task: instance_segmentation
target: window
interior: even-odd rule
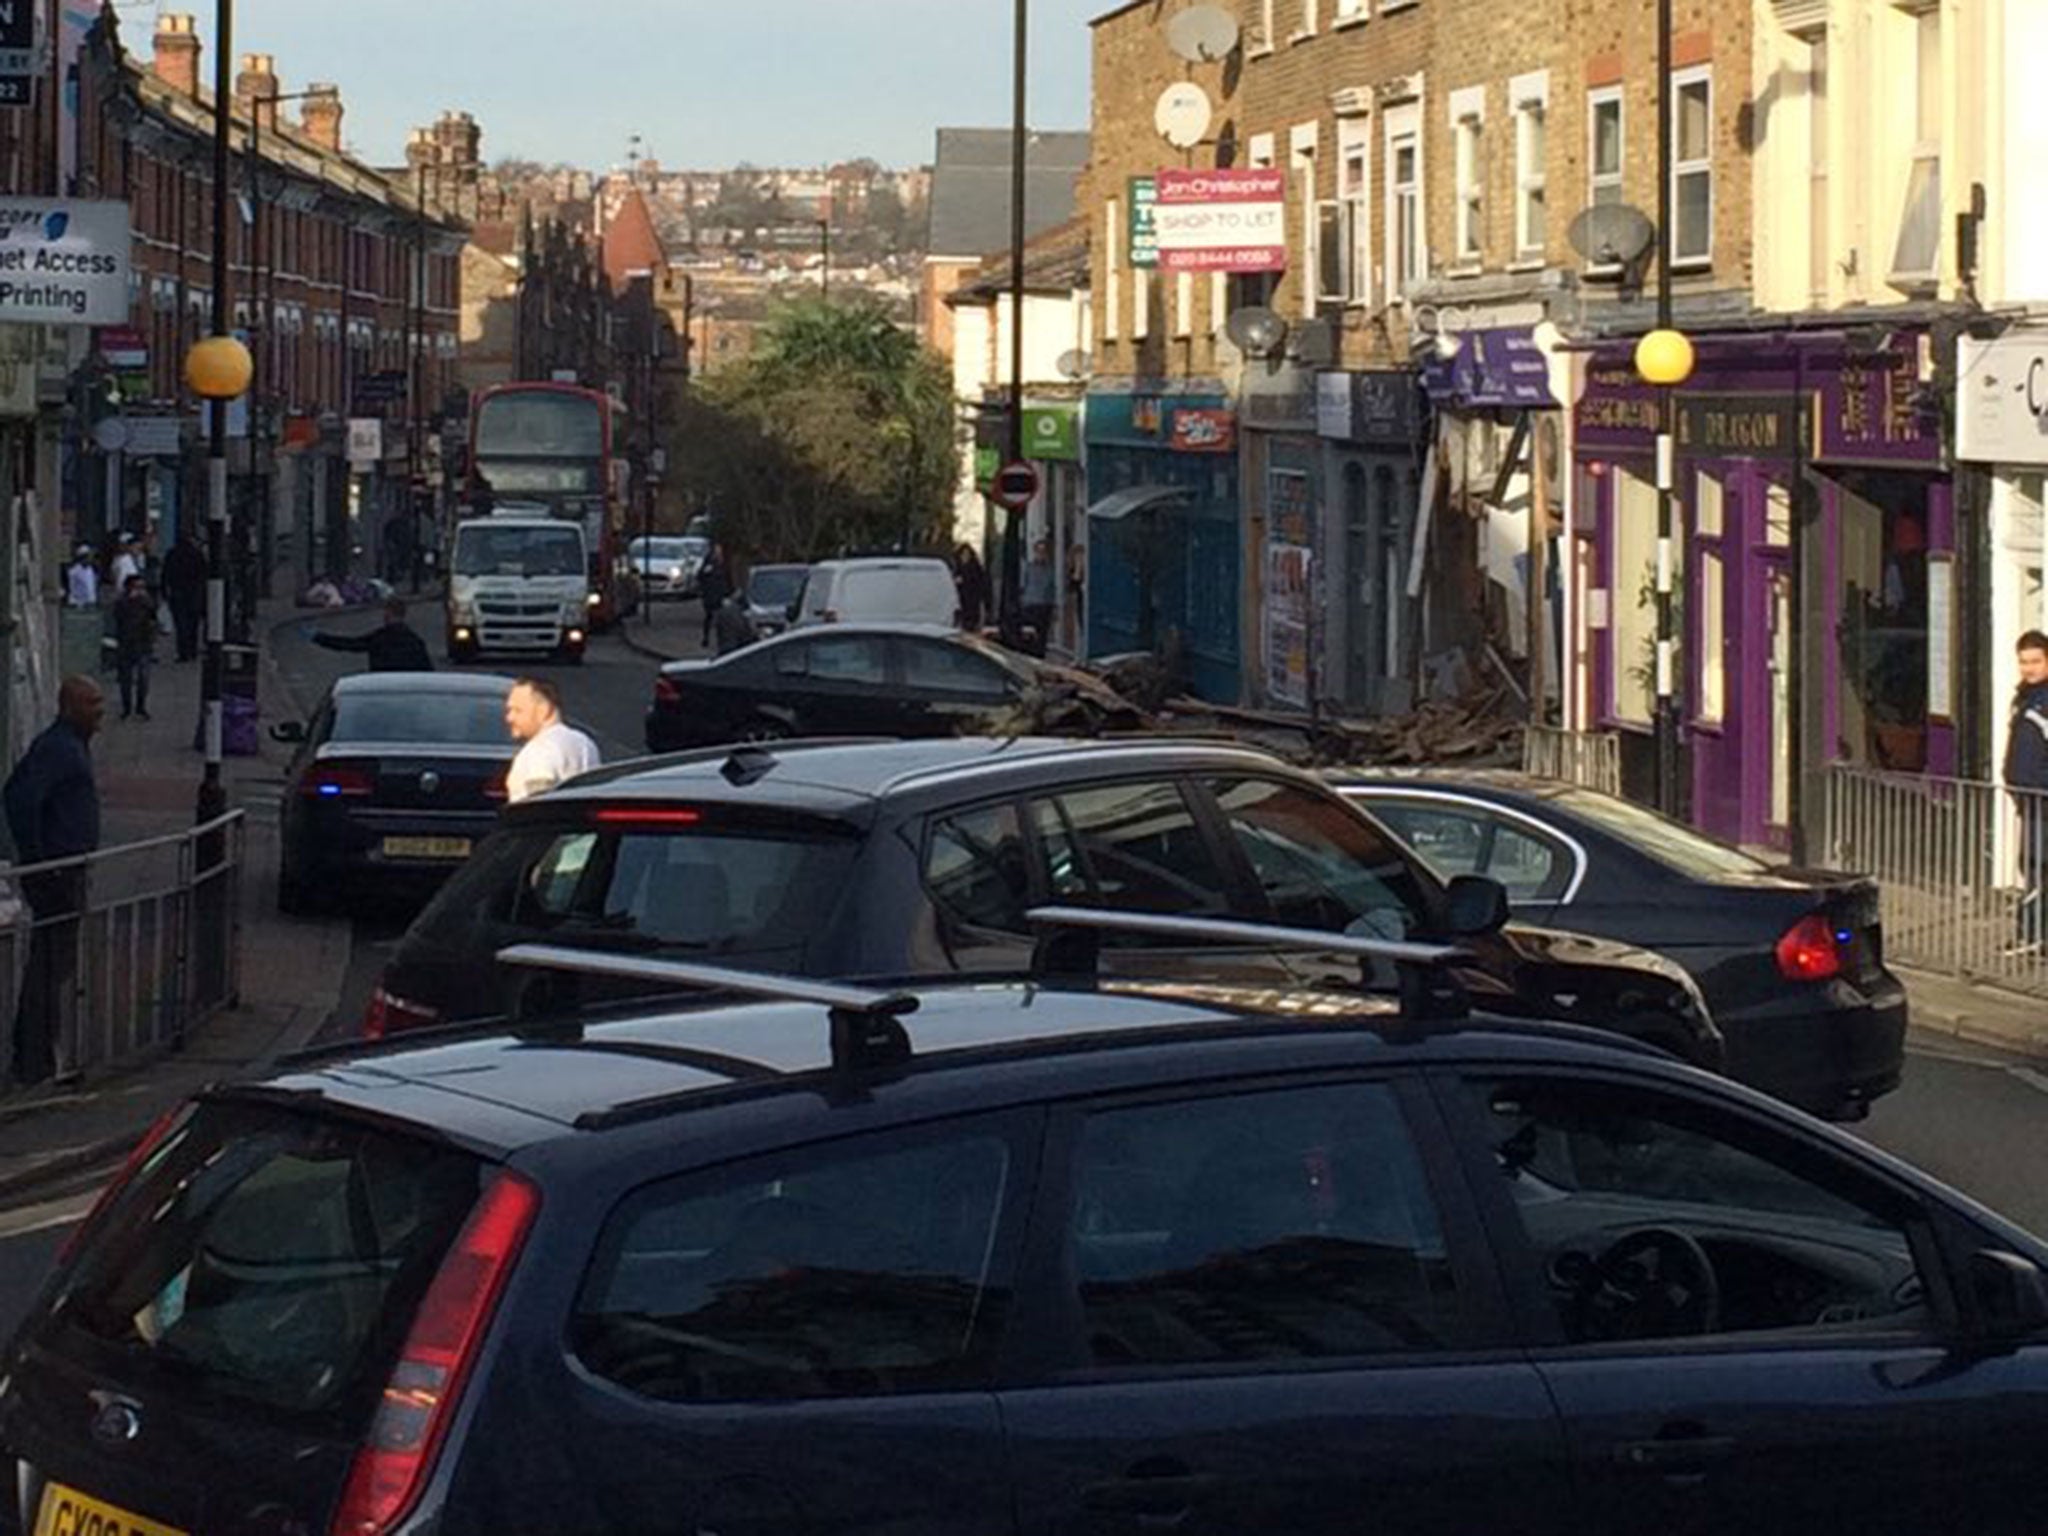
[[[925,852],[924,881],[933,900],[946,915],[966,925],[1019,935],[1030,930],[1024,916],[1030,904],[1028,851],[1015,808],[1007,804],[963,812],[935,822]]]
[[[1556,900],[1562,896],[1576,863],[1563,845],[1505,817],[1477,807],[1401,797],[1369,798],[1370,809],[1445,878],[1472,873],[1500,881],[1514,901]]]
[[[1718,548],[1703,548],[1700,554],[1697,597],[1700,608],[1696,720],[1703,725],[1719,726],[1725,718],[1726,686],[1725,572],[1723,555]]]
[[[1248,0],[1246,52],[1253,55],[1269,53],[1273,50],[1275,34],[1275,12],[1276,0]]]
[[[1483,259],[1485,240],[1485,194],[1484,129],[1482,116],[1468,112],[1454,122],[1455,180],[1454,253],[1459,262],[1475,266]]]
[[[937,641],[902,641],[897,642],[905,673],[904,683],[910,689],[997,701],[1012,695],[1016,682],[1004,668],[964,646]]]
[[[1547,210],[1547,100],[1539,94],[1518,95],[1515,106],[1516,198],[1516,250],[1518,258],[1528,260],[1542,258],[1548,239]]]
[[[1370,0],[1335,0],[1334,7],[1333,26],[1341,27],[1362,22],[1368,19]]]
[[[1292,786],[1259,779],[1218,783],[1215,796],[1237,844],[1253,867],[1271,921],[1287,926],[1404,940],[1430,927],[1425,891],[1396,844],[1343,804]]]
[[[1624,200],[1625,125],[1623,92],[1618,85],[1593,91],[1589,96],[1589,202],[1595,205],[1617,204]]]
[[[1422,152],[1416,111],[1412,107],[1387,113],[1386,158],[1388,180],[1385,217],[1389,299],[1402,300],[1422,279],[1426,270],[1426,250],[1422,219]]]
[[[844,683],[880,687],[886,680],[883,642],[868,637],[848,636],[816,639],[805,645],[785,645],[776,652],[776,671],[784,675],[809,677],[814,682]]]
[[[1312,123],[1294,126],[1290,138],[1290,167],[1298,206],[1302,210],[1301,311],[1304,317],[1314,318],[1324,285],[1324,232],[1321,222],[1324,206],[1317,198],[1317,155],[1319,139],[1318,125]]]
[[[499,747],[505,745],[504,701],[501,695],[467,696],[438,693],[374,694],[357,692],[337,698],[332,739],[341,742],[402,743],[450,743]]]
[[[1943,109],[1941,11],[1937,3],[1911,18],[1915,69],[1913,104],[1915,143],[1898,239],[1892,259],[1892,285],[1917,290],[1938,277],[1942,236],[1941,205],[1941,162]]]
[[[1613,716],[1624,722],[1649,725],[1655,686],[1655,598],[1657,498],[1656,487],[1639,475],[1617,467],[1612,473],[1615,483],[1610,611],[1611,617]]]
[[[1120,199],[1112,198],[1105,202],[1104,246],[1106,270],[1106,290],[1102,307],[1104,339],[1113,343],[1120,338],[1122,243],[1126,237],[1122,224]]]
[[[663,1182],[627,1200],[608,1222],[574,1308],[570,1345],[589,1371],[629,1391],[660,1402],[700,1402],[874,1395],[962,1388],[982,1381],[1007,1297],[995,1263],[995,1238],[1011,1165],[1010,1147],[999,1134],[951,1134],[910,1147],[867,1137]]]
[[[1035,818],[1048,861],[1052,894],[1056,900],[1074,900],[1126,910],[1194,916],[1225,916],[1230,912],[1227,878],[1179,786],[1170,783],[1140,782],[1071,791],[1034,806]]]
[[[1460,1339],[1459,1302],[1435,1205],[1394,1093],[1382,1084],[1357,1083],[1110,1110],[1088,1116],[1075,1155],[1068,1235],[1086,1356],[1098,1370],[1210,1363],[1333,1359],[1442,1348]]]
[[[1829,214],[1829,53],[1825,31],[1814,34],[1807,42],[1807,115],[1808,121],[1810,289],[1816,304],[1825,302],[1832,280],[1831,224]]]
[[[1314,36],[1318,26],[1318,0],[1298,0],[1299,9],[1298,24],[1291,40],[1298,41]]]
[[[1673,210],[1673,261],[1701,265],[1711,261],[1713,204],[1712,192],[1713,128],[1710,71],[1704,67],[1696,70],[1672,75],[1674,123]]]
[[[1369,304],[1371,296],[1372,260],[1370,206],[1370,121],[1366,119],[1342,119],[1338,126],[1338,195],[1342,211],[1341,222],[1345,267],[1344,300],[1357,304]]]
[[[1195,298],[1194,274],[1183,271],[1174,274],[1173,303],[1174,313],[1172,330],[1175,337],[1181,339],[1188,338],[1192,336]]]
[[[1131,313],[1130,336],[1133,341],[1142,341],[1149,337],[1151,329],[1152,285],[1152,268],[1137,266],[1131,270]]]
[[[1583,1344],[1768,1332],[1851,1333],[1860,1338],[1926,1330],[1932,1317],[1903,1212],[1825,1151],[1785,1143],[1751,1126],[1674,1099],[1601,1084],[1538,1080],[1480,1085],[1489,1143],[1566,1339]]]

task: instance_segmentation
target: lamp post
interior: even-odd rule
[[[1674,583],[1676,390],[1693,372],[1694,350],[1690,340],[1674,326],[1672,294],[1673,152],[1673,102],[1671,92],[1673,29],[1671,0],[1656,0],[1658,99],[1658,230],[1656,243],[1657,327],[1639,339],[1634,359],[1639,376],[1660,390],[1660,410],[1656,449],[1658,505],[1655,575],[1654,747],[1657,809],[1673,816],[1680,810],[1678,768],[1679,708],[1676,690],[1676,649]]]
[[[1013,0],[1013,135],[1011,168],[1010,313],[1011,331],[1008,414],[1006,422],[1006,462],[1021,463],[1024,456],[1023,414],[1024,250],[1026,237],[1028,32],[1028,0]],[[1002,569],[1003,609],[1000,628],[1005,643],[1017,648],[1021,641],[1021,605],[1023,508],[1007,508]]]

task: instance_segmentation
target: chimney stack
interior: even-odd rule
[[[301,106],[301,124],[303,133],[316,144],[327,151],[339,154],[342,149],[342,128],[344,109],[339,88],[331,83],[313,83],[308,85],[306,97]]]
[[[279,94],[279,81],[276,73],[274,56],[265,54],[243,54],[240,61],[240,68],[235,81],[236,106],[246,115],[254,118],[263,134],[274,133],[277,124],[278,104],[274,98]]]
[[[173,13],[161,16],[153,42],[153,70],[158,79],[180,93],[194,99],[198,98],[201,61],[201,46],[195,19],[191,14]]]

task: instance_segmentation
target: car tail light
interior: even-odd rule
[[[68,1262],[76,1252],[86,1233],[136,1175],[184,1117],[187,1106],[181,1103],[160,1115],[142,1135],[115,1175],[103,1189],[85,1217],[66,1238],[59,1252],[59,1265]]]
[[[658,675],[654,685],[654,702],[657,707],[679,708],[682,703],[681,690],[673,680],[665,676]]]
[[[536,1214],[540,1197],[531,1182],[501,1170],[484,1192],[428,1288],[354,1464],[330,1529],[333,1536],[380,1536],[408,1515],[420,1496],[476,1358],[480,1342]]]
[[[333,762],[315,765],[301,780],[300,794],[310,798],[357,798],[373,795],[375,788],[375,774],[367,765],[350,763]]]
[[[437,1008],[392,994],[380,984],[373,992],[366,1008],[363,1024],[363,1036],[368,1039],[381,1039],[409,1030],[431,1026],[441,1021],[441,1011]]]
[[[508,771],[501,771],[486,780],[483,786],[483,793],[488,800],[501,801],[508,798]]]
[[[1801,919],[1778,940],[1775,951],[1777,963],[1782,974],[1789,979],[1800,981],[1818,981],[1830,979],[1840,974],[1843,968],[1843,951],[1853,936],[1839,930],[1825,914],[1813,913]]]
[[[594,820],[600,825],[613,826],[662,826],[666,827],[695,826],[703,820],[701,810],[685,807],[604,807],[595,812]]]

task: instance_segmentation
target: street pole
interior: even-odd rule
[[[1678,709],[1675,693],[1674,567],[1676,387],[1668,384],[1661,386],[1659,429],[1656,441],[1656,471],[1658,502],[1655,579],[1655,678],[1654,745],[1657,809],[1668,815],[1679,814]],[[1656,248],[1657,328],[1668,333],[1673,329],[1672,267],[1673,179],[1673,102],[1671,89],[1673,24],[1671,0],[1656,0],[1658,96],[1657,171],[1659,216]]]
[[[830,228],[829,221],[820,219],[818,223],[822,261],[821,274],[821,298],[829,300],[831,267]]]
[[[1010,364],[1008,414],[1006,422],[1007,463],[1022,463],[1024,450],[1023,423],[1024,251],[1026,237],[1028,0],[1014,0],[1013,123],[1011,178]],[[1021,642],[1021,607],[1023,508],[1008,508],[1003,553],[1003,609],[1000,628],[1005,641],[1014,647]]]
[[[422,476],[425,378],[425,333],[428,267],[427,260],[427,222],[425,208],[426,164],[423,159],[415,168],[416,193],[415,252],[413,291],[408,422],[407,526],[412,554],[412,569],[416,573],[422,523],[418,490]]]
[[[196,814],[201,825],[216,820],[228,810],[223,775],[223,692],[225,657],[225,565],[228,542],[227,398],[209,400],[206,648],[202,668],[203,741],[205,761]],[[233,0],[215,0],[215,50],[211,336],[229,337],[231,319],[231,262],[229,244],[230,111],[233,95],[231,31]]]

